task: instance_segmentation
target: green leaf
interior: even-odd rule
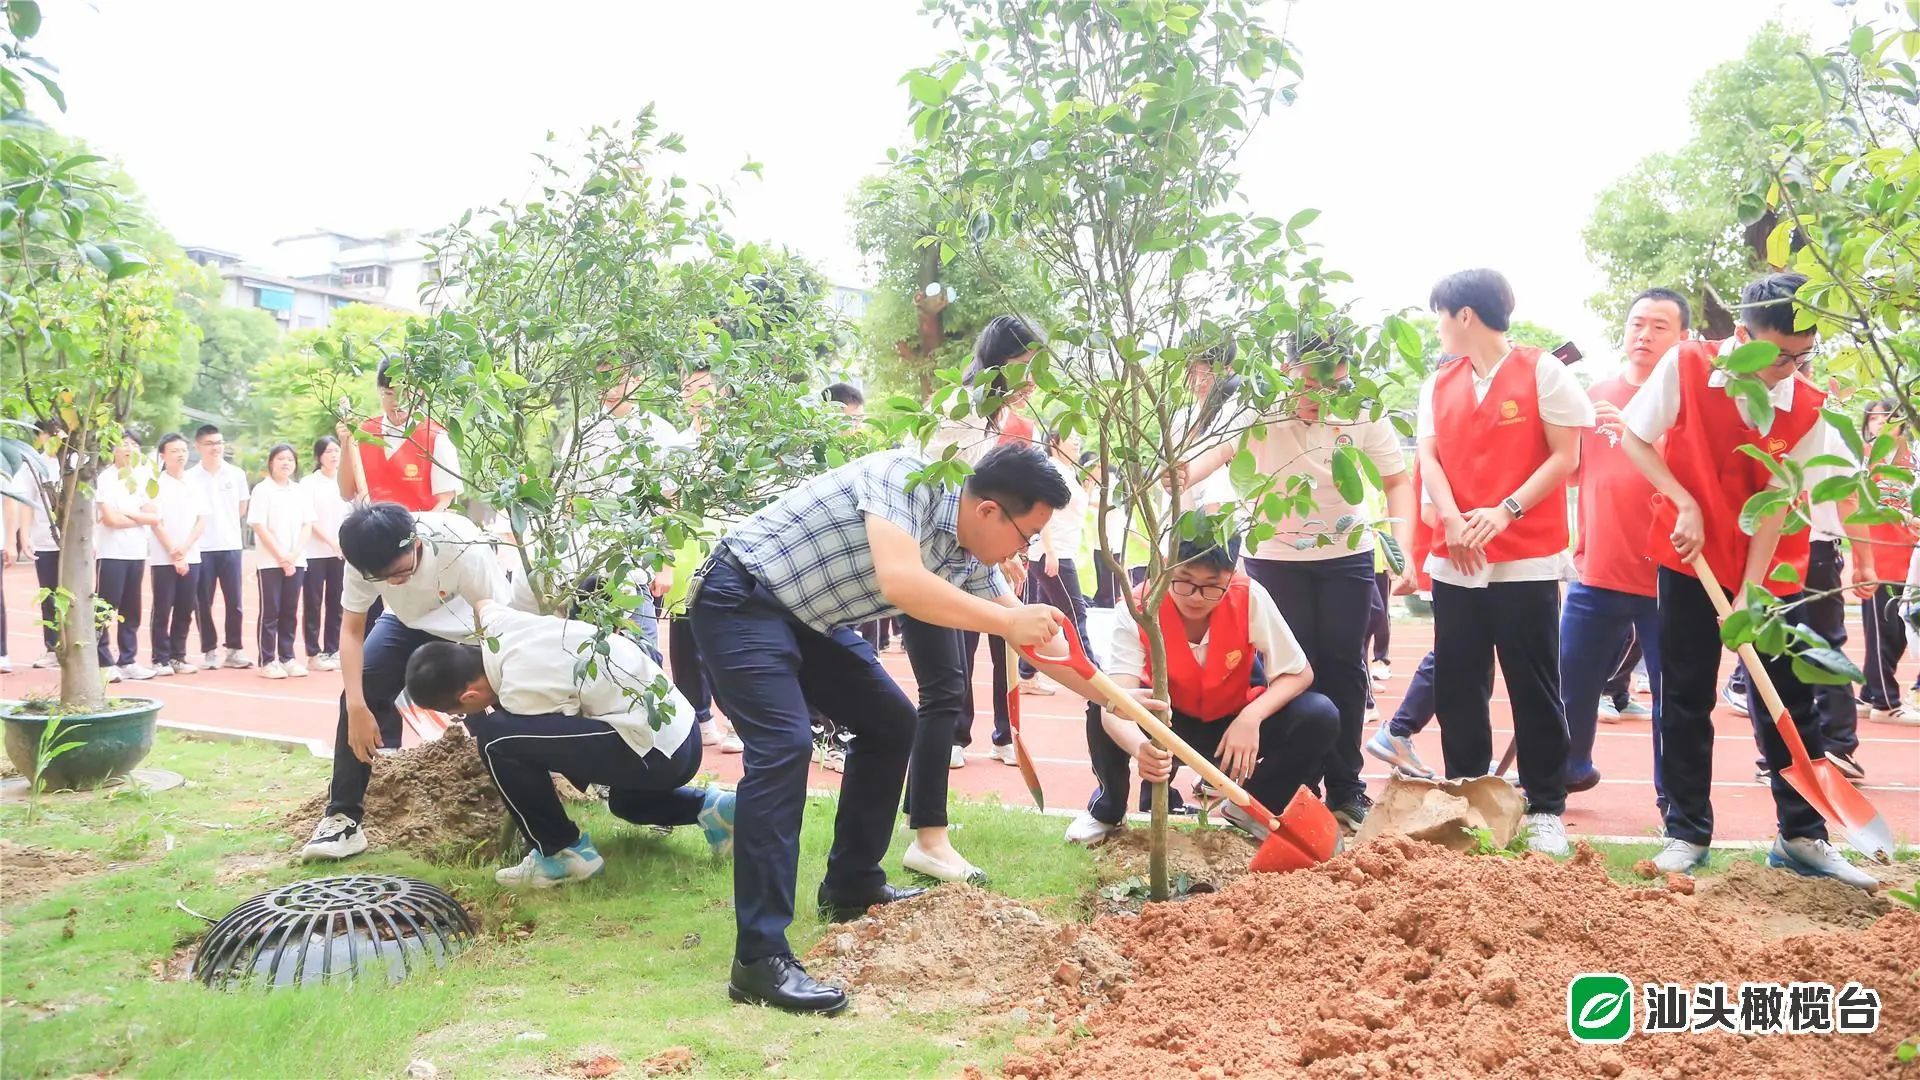
[[[1249,449],[1242,449],[1234,457],[1229,466],[1229,479],[1236,490],[1248,488],[1254,483],[1257,477],[1257,463],[1254,455]]]
[[[1814,503],[1825,503],[1843,499],[1857,488],[1857,478],[1853,475],[1827,477],[1816,484],[1809,495]]]
[[[495,380],[506,390],[525,390],[529,384],[528,380],[518,372],[508,369],[498,369],[495,373]]]
[[[1769,488],[1750,497],[1742,508],[1739,518],[1739,526],[1743,533],[1751,536],[1758,527],[1759,520],[1783,510],[1788,504],[1789,497],[1786,491],[1776,488]]]
[[[1357,447],[1350,445],[1338,448],[1333,456],[1331,464],[1332,477],[1336,489],[1346,503],[1357,504],[1363,502],[1365,491],[1359,459],[1361,454]]]
[[[1418,359],[1423,353],[1421,337],[1419,331],[1411,322],[1398,316],[1388,316],[1385,322],[1387,330],[1392,336],[1395,348],[1405,359]]]
[[[1731,612],[1721,626],[1720,635],[1723,645],[1730,649],[1735,649],[1748,641],[1754,619],[1751,611],[1747,609],[1738,609]]]
[[[1750,226],[1762,219],[1768,209],[1762,195],[1756,192],[1749,192],[1741,196],[1737,202],[1736,210],[1738,219],[1741,225]]]
[[[1404,572],[1407,564],[1406,555],[1392,534],[1384,529],[1376,529],[1377,536],[1390,570],[1396,575]]]
[[[1729,381],[1726,388],[1729,393],[1746,406],[1745,411],[1752,425],[1764,434],[1770,431],[1774,412],[1768,389],[1759,379],[1751,376],[1737,376]]]
[[[1791,563],[1781,563],[1769,576],[1769,580],[1785,583],[1797,583],[1801,580],[1799,573]]]
[[[1287,225],[1287,230],[1298,230],[1313,222],[1322,213],[1317,209],[1307,208],[1299,211],[1288,220]]]
[[[1852,418],[1845,413],[1832,408],[1821,408],[1821,414],[1838,434],[1854,457],[1854,464],[1862,461],[1865,456],[1864,444]]]
[[[1785,268],[1791,255],[1791,244],[1794,222],[1793,217],[1783,217],[1769,235],[1765,246],[1767,263],[1776,268]]]
[[[1848,47],[1850,53],[1856,57],[1864,58],[1872,51],[1874,44],[1874,30],[1870,24],[1863,24],[1855,27],[1849,38]]]
[[[1780,350],[1777,345],[1767,342],[1755,340],[1738,347],[1725,358],[1725,366],[1737,374],[1752,375],[1773,365],[1778,359]]]
[[[8,0],[5,7],[9,30],[14,38],[23,40],[35,36],[39,31],[42,20],[39,4],[33,0]]]
[[[1820,685],[1844,685],[1855,682],[1864,682],[1864,674],[1842,651],[1829,647],[1805,650],[1793,656],[1793,671],[1803,682]]]
[[[947,94],[940,81],[928,75],[916,72],[908,75],[908,86],[911,98],[927,106],[939,106],[946,100]]]

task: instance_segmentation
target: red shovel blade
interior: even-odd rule
[[[1776,722],[1776,728],[1788,746],[1793,762],[1780,770],[1780,775],[1824,820],[1840,825],[1854,847],[1871,858],[1884,862],[1890,859],[1894,845],[1890,827],[1868,799],[1828,760],[1811,760],[1790,718]]]
[[[1007,705],[1012,743],[1015,753],[1016,765],[1037,808],[1045,810],[1043,790],[1034,765],[1025,747],[1022,732],[1021,692],[1019,686],[1019,672],[1017,651],[1009,644],[1007,648],[1006,664],[1009,681]]]
[[[1296,792],[1279,818],[1280,827],[1271,830],[1250,861],[1249,869],[1254,872],[1282,872],[1307,868],[1332,858],[1339,840],[1340,829],[1338,822],[1327,807],[1303,785]],[[1249,809],[1257,818],[1272,818],[1257,803]]]

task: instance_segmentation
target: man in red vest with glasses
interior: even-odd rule
[[[1267,591],[1236,567],[1240,546],[1236,537],[1223,546],[1184,541],[1158,616],[1166,651],[1172,730],[1267,806],[1283,806],[1315,775],[1340,730],[1340,713],[1329,698],[1309,689],[1315,676],[1305,654]],[[1145,634],[1129,617],[1117,620],[1108,655],[1108,672],[1116,684],[1146,698],[1153,678]],[[1152,742],[1138,725],[1109,712],[1101,720],[1107,735],[1137,762],[1143,782],[1170,781],[1175,766],[1169,753]],[[1229,802],[1222,813],[1258,840],[1266,838],[1266,827]]]
[[[1738,519],[1747,499],[1776,483],[1770,469],[1741,449],[1752,445],[1776,460],[1793,460],[1802,466],[1841,447],[1819,414],[1827,396],[1802,375],[1817,342],[1815,330],[1800,327],[1794,295],[1807,278],[1796,273],[1776,273],[1749,284],[1742,293],[1740,331],[1726,342],[1683,341],[1670,350],[1623,412],[1624,448],[1659,493],[1648,543],[1658,569],[1662,679],[1660,785],[1666,799],[1666,845],[1653,862],[1660,871],[1689,873],[1707,857],[1713,826],[1711,791],[1715,684],[1724,657],[1716,611],[1689,562],[1702,556],[1722,586],[1736,594],[1749,582],[1791,601],[1801,594],[1809,565],[1810,533],[1804,529],[1783,537],[1784,510],[1759,520],[1751,537],[1742,531]],[[1870,891],[1877,883],[1828,844],[1825,822],[1778,773],[1791,759],[1766,709],[1755,700],[1751,720],[1767,757],[1779,831],[1767,863],[1807,876],[1828,876]],[[1778,347],[1778,360],[1756,374],[1769,390],[1771,415],[1762,423],[1728,390],[1729,374],[1716,360],[1750,339]],[[1823,756],[1825,744],[1811,689],[1794,675],[1789,656],[1760,657],[1812,758]],[[1797,571],[1791,582],[1773,580],[1772,570],[1782,562]]]
[[[357,453],[367,492],[360,491],[355,468],[342,468],[337,475],[340,495],[350,502],[393,502],[415,512],[446,511],[461,488],[460,469],[456,451],[445,431],[432,420],[412,415],[412,395],[393,385],[392,359],[382,359],[375,376],[383,412],[362,422],[359,431],[376,439],[362,442],[343,430],[340,437],[348,452]]]
[[[1444,277],[1430,293],[1442,351],[1456,355],[1423,384],[1417,409],[1421,478],[1440,524],[1426,568],[1433,578],[1435,704],[1448,778],[1487,774],[1493,751],[1486,673],[1497,654],[1512,704],[1520,785],[1527,797],[1528,844],[1535,850],[1558,856],[1569,850],[1561,817],[1565,805],[1568,735],[1560,693],[1558,637],[1561,581],[1570,575],[1567,485],[1578,462],[1580,432],[1594,423],[1594,410],[1585,392],[1556,358],[1506,339],[1515,297],[1502,274],[1476,268]]]

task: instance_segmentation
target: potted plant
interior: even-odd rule
[[[50,66],[24,49],[40,24],[37,4],[8,3],[6,14],[11,40],[0,46],[0,365],[0,412],[14,430],[33,428],[39,447],[9,435],[0,446],[0,461],[13,477],[30,454],[37,465],[31,490],[8,497],[29,499],[48,509],[60,550],[58,582],[52,593],[57,624],[60,685],[57,697],[0,703],[7,752],[17,768],[46,788],[89,787],[130,770],[150,750],[160,701],[108,696],[96,655],[98,624],[94,592],[94,484],[101,465],[117,442],[141,381],[141,358],[173,347],[187,327],[164,277],[146,274],[148,261],[120,238],[127,228],[96,155],[70,153],[28,110],[27,87],[37,80],[56,105],[64,105]],[[69,746],[40,776],[38,753],[48,724],[57,724],[57,744]]]

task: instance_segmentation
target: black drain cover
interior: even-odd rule
[[[305,880],[264,893],[243,902],[208,931],[193,965],[193,977],[217,989],[252,982],[274,987],[312,985],[327,981],[377,976],[396,983],[416,969],[440,965],[463,949],[475,935],[475,926],[460,904],[439,888],[419,880],[390,876],[348,876]]]

